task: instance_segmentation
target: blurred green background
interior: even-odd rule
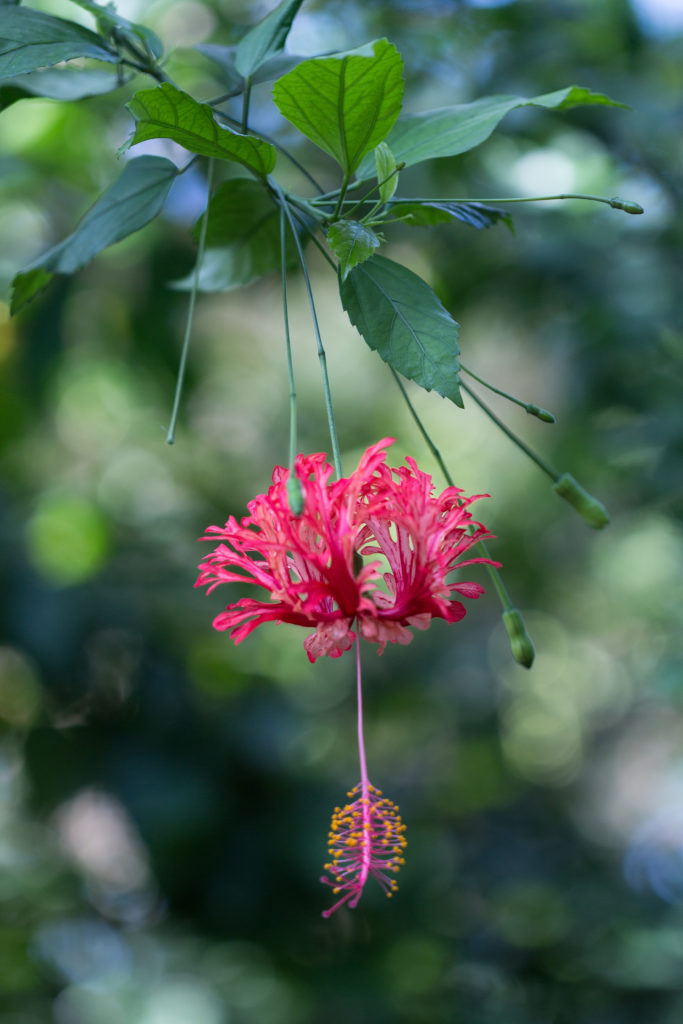
[[[462,326],[463,361],[486,378],[556,412],[552,428],[492,400],[514,430],[607,503],[614,521],[595,535],[470,401],[464,413],[436,396],[410,391],[459,486],[493,495],[476,510],[500,538],[491,545],[538,648],[530,673],[512,662],[494,593],[469,606],[465,622],[417,633],[410,647],[365,654],[367,738],[371,779],[400,803],[410,845],[398,895],[390,904],[369,887],[357,910],[321,920],[330,895],[319,883],[330,811],[357,779],[352,661],[323,659],[309,667],[297,627],[265,626],[237,649],[209,623],[237,593],[193,591],[199,535],[267,486],[273,464],[286,461],[287,384],[277,280],[200,299],[178,442],[164,444],[188,297],[167,287],[193,266],[189,226],[202,208],[202,175],[179,178],[162,220],[108,251],[73,279],[60,279],[13,322],[0,303],[0,500],[2,559],[0,617],[0,1020],[4,1024],[542,1024],[680,1024],[683,1014],[683,678],[681,662],[681,259],[683,15],[675,0],[519,0],[508,2],[307,0],[289,40],[294,53],[349,48],[381,35],[396,43],[406,60],[407,108],[418,110],[502,92],[534,96],[575,82],[607,93],[633,110],[517,111],[481,149],[404,174],[400,193],[480,197],[582,191],[637,199],[647,214],[634,218],[591,203],[537,204],[514,208],[516,233],[463,226],[391,233],[389,253],[426,277]],[[4,298],[16,270],[66,235],[118,168],[114,151],[129,134],[129,88],[65,107],[39,98],[16,103],[0,117],[0,274]],[[311,257],[346,469],[370,442],[394,435],[393,463],[412,453],[443,484],[384,367],[344,319],[332,274]],[[118,11],[151,24],[169,48],[208,41],[233,42],[271,3],[126,0]],[[300,278],[293,279],[291,299],[303,450],[328,449],[315,348]],[[173,76],[202,99],[217,94],[206,61],[180,48],[172,58]],[[268,132],[280,125],[265,85],[255,95],[254,122]],[[76,6],[56,0],[32,6],[88,22]],[[332,166],[321,158],[316,172],[334,188]],[[181,158],[183,151],[161,142],[155,151]],[[283,163],[282,180],[303,187]]]

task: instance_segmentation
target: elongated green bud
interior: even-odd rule
[[[532,666],[535,656],[535,650],[533,642],[528,634],[522,614],[517,608],[511,608],[502,613],[503,622],[509,637],[513,656],[517,662],[527,668]]]
[[[301,515],[303,511],[304,503],[303,493],[300,481],[296,475],[290,473],[287,483],[287,495],[289,506],[293,516],[297,517]]]
[[[556,419],[554,415],[547,410],[540,407],[533,403],[528,403],[525,407],[527,413],[547,423],[555,423]]]
[[[619,197],[615,197],[609,200],[609,204],[612,208],[621,210],[632,215],[639,215],[644,213],[643,207],[635,201],[623,199]]]
[[[571,474],[565,473],[557,479],[553,486],[556,493],[570,503],[587,523],[595,529],[603,528],[610,523],[610,516],[605,506],[586,491],[574,478]]]

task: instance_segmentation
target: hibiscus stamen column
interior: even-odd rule
[[[352,910],[357,906],[368,877],[373,876],[389,898],[398,888],[394,875],[406,861],[402,855],[408,843],[404,837],[405,827],[401,821],[398,806],[383,796],[382,792],[371,784],[368,777],[364,736],[360,641],[359,637],[356,641],[357,699],[357,731],[361,782],[346,794],[350,801],[343,808],[335,807],[328,837],[329,861],[325,866],[333,878],[323,875],[320,881],[331,886],[335,895],[342,894],[339,900],[321,915],[327,918],[345,903]]]

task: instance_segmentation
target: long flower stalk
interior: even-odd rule
[[[332,876],[323,875],[320,880],[331,887],[340,898],[331,908],[323,911],[322,916],[327,918],[346,903],[351,910],[357,906],[368,878],[373,877],[389,898],[399,889],[394,876],[405,862],[403,854],[407,845],[398,806],[383,796],[382,792],[370,783],[367,770],[363,723],[363,709],[360,641],[356,640],[357,708],[357,727],[360,773],[360,781],[347,795],[350,801],[343,808],[337,807],[333,813],[328,840],[329,861],[324,867]]]
[[[207,205],[203,215],[198,244],[197,258],[195,266],[182,347],[172,411],[166,439],[168,444],[173,445],[175,438],[175,431],[184,382],[188,354],[199,282],[199,276],[204,254],[208,221],[208,214],[212,188],[214,161],[211,157],[208,162],[207,181]]]

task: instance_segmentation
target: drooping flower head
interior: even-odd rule
[[[388,643],[408,644],[413,637],[408,627],[427,628],[433,616],[456,622],[466,614],[463,604],[451,595],[477,599],[484,589],[474,582],[446,582],[453,569],[490,560],[480,557],[462,558],[474,544],[490,535],[484,526],[472,519],[467,507],[481,495],[466,498],[458,487],[449,487],[435,498],[431,478],[408,457],[406,465],[393,470],[385,464],[385,448],[394,441],[389,437],[367,449],[352,475],[331,481],[334,470],[323,453],[297,456],[294,469],[303,491],[303,511],[298,517],[292,514],[287,495],[288,469],[275,467],[270,489],[247,504],[249,514],[240,523],[231,515],[224,527],[210,526],[202,539],[222,542],[202,561],[196,586],[207,585],[209,592],[222,583],[252,583],[269,591],[270,601],[243,597],[215,618],[213,625],[217,630],[228,630],[237,644],[262,623],[275,620],[314,628],[304,643],[310,662],[322,655],[337,657],[350,648],[356,635],[352,628],[355,620],[362,637],[379,645],[379,654]]]

